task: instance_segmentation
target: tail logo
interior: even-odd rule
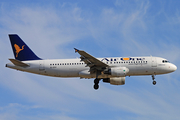
[[[18,53],[23,50],[24,50],[24,47],[25,45],[22,46],[22,50],[17,44],[14,44],[14,45],[16,52],[16,57],[18,57]]]

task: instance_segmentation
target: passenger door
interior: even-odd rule
[[[151,63],[152,68],[153,67],[157,67],[157,62],[156,57],[151,57],[152,62]]]

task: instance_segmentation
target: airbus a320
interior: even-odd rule
[[[9,34],[9,37],[13,51],[15,59],[8,59],[12,62],[7,64],[6,63],[6,67],[18,70],[41,75],[56,77],[71,77],[90,78],[94,78],[94,84],[93,88],[97,90],[99,87],[99,81],[101,80],[104,82],[109,83],[113,85],[124,85],[125,83],[125,76],[129,76],[152,75],[153,85],[157,84],[156,83],[155,78],[155,75],[165,74],[173,72],[177,69],[177,67],[166,59],[159,57],[154,57],[150,56],[146,57],[142,56],[143,57],[120,57],[100,58],[96,58],[86,52],[82,50],[79,50],[75,48],[75,52],[79,53],[80,57],[80,59],[54,59],[48,60],[40,58],[29,48],[17,34]]]

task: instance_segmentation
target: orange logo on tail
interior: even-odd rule
[[[14,44],[14,46],[16,50],[16,57],[18,57],[18,53],[23,50],[25,45],[22,46],[22,50],[17,44]]]

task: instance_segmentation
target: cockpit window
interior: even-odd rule
[[[162,63],[168,63],[170,62],[166,60],[162,60]]]

